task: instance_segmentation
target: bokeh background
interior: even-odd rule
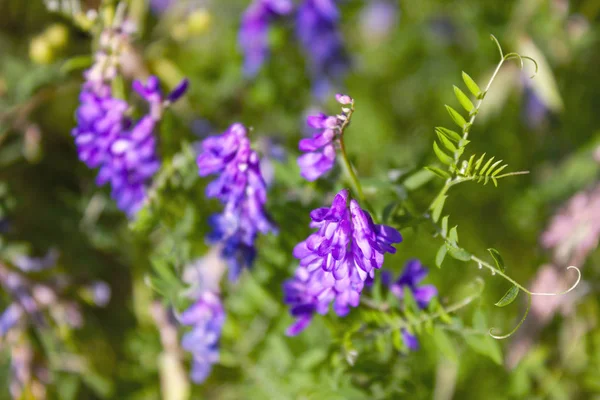
[[[342,336],[359,314],[354,312],[346,319],[320,317],[298,338],[283,336],[291,320],[282,301],[281,283],[295,271],[290,249],[309,234],[308,211],[326,203],[342,184],[336,171],[328,179],[310,185],[301,179],[296,164],[297,142],[305,133],[304,118],[314,110],[337,111],[333,96],[316,98],[303,54],[288,20],[278,22],[270,35],[271,57],[255,79],[244,79],[237,35],[241,16],[249,0],[189,1],[163,11],[142,0],[128,1],[139,32],[126,74],[131,78],[157,74],[168,88],[186,76],[191,82],[189,93],[166,115],[160,130],[160,152],[166,164],[159,175],[165,182],[156,195],[154,207],[131,222],[113,205],[107,189],[94,186],[95,173],[78,161],[71,134],[83,71],[92,52],[92,38],[64,13],[49,11],[42,0],[0,0],[0,204],[2,260],[9,260],[17,253],[41,256],[54,249],[59,253],[56,269],[76,281],[105,281],[113,294],[106,307],[82,306],[85,321],[78,330],[29,330],[37,357],[55,359],[45,370],[47,398],[74,399],[101,398],[130,399],[166,399],[190,388],[193,399],[351,399],[355,398],[516,399],[600,399],[600,254],[596,249],[600,229],[600,0],[433,1],[351,0],[338,2],[342,13],[340,27],[352,66],[337,89],[354,97],[357,109],[345,141],[375,211],[397,200],[424,211],[441,183],[417,171],[434,160],[431,149],[435,126],[451,124],[443,104],[457,105],[451,86],[460,84],[463,69],[483,87],[499,58],[489,34],[495,34],[506,52],[515,51],[535,58],[541,69],[532,80],[533,66],[506,63],[490,90],[472,132],[468,151],[493,155],[506,161],[511,170],[529,170],[530,174],[501,180],[499,187],[465,184],[454,189],[445,209],[460,228],[462,246],[481,255],[491,246],[502,252],[510,276],[540,291],[560,290],[574,279],[563,271],[572,264],[582,268],[584,282],[567,297],[537,299],[527,322],[513,338],[497,343],[503,355],[486,357],[465,344],[466,331],[450,333],[451,349],[444,350],[424,334],[420,351],[400,355],[383,340],[370,352],[368,338],[357,339],[358,356],[352,366],[344,360]],[[180,310],[187,300],[180,296],[184,266],[206,255],[206,217],[219,206],[203,199],[205,181],[197,176],[193,146],[205,136],[221,132],[236,120],[252,127],[251,139],[263,155],[271,158],[274,177],[268,206],[280,228],[279,236],[262,237],[255,269],[223,288],[228,316],[221,347],[222,359],[205,385],[187,386],[188,360],[172,354],[158,315],[172,304]],[[485,314],[485,326],[509,330],[524,311],[519,301],[501,310],[492,305],[508,289],[507,283],[472,265],[448,260],[440,270],[432,266],[439,243],[426,228],[406,226],[398,219],[405,241],[384,266],[397,273],[408,259],[417,257],[432,268],[427,280],[438,287],[442,304],[458,298],[478,276],[486,281],[482,298],[458,315],[467,324]],[[11,381],[11,352],[5,338],[0,343],[0,382]],[[149,282],[164,268],[171,279],[158,293]],[[45,336],[59,336],[60,347],[47,347]],[[80,354],[87,363],[67,362],[71,354]],[[8,385],[1,384],[0,398],[10,398]],[[83,9],[95,8],[97,1],[82,2]]]

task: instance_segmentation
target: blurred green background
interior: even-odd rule
[[[196,176],[193,143],[238,121],[254,128],[250,136],[258,147],[263,137],[272,137],[288,149],[288,160],[275,163],[275,179],[268,206],[280,227],[280,235],[260,238],[257,264],[236,283],[224,285],[227,318],[222,345],[222,359],[205,385],[191,387],[193,398],[220,399],[421,399],[600,399],[599,252],[593,249],[580,263],[585,281],[573,295],[558,301],[545,318],[534,313],[515,337],[499,343],[504,357],[499,364],[470,349],[460,334],[449,333],[452,351],[440,352],[440,344],[423,334],[421,350],[403,355],[384,344],[369,352],[369,338],[357,339],[355,365],[345,362],[341,338],[361,315],[355,310],[349,318],[320,317],[298,338],[283,336],[291,320],[282,301],[281,284],[296,268],[290,249],[308,235],[308,210],[326,204],[337,187],[335,172],[326,180],[311,184],[301,181],[295,160],[307,113],[314,111],[337,112],[335,101],[314,99],[302,51],[296,43],[290,21],[277,23],[270,36],[272,56],[254,80],[243,78],[237,38],[240,17],[249,0],[198,0],[195,13],[152,13],[145,1],[130,0],[130,11],[139,28],[135,41],[137,54],[128,77],[157,74],[170,89],[184,76],[191,80],[189,93],[166,116],[160,128],[160,151],[166,164],[159,175],[165,179],[151,210],[145,210],[136,222],[127,221],[112,203],[107,189],[94,186],[95,173],[78,161],[71,134],[82,71],[92,50],[92,39],[65,13],[49,12],[42,0],[0,0],[0,215],[11,227],[2,232],[2,253],[23,243],[31,254],[42,254],[52,247],[60,251],[58,269],[79,279],[102,279],[111,285],[113,296],[106,309],[85,308],[85,326],[63,338],[92,362],[95,378],[54,369],[47,398],[158,399],[186,390],[185,377],[168,356],[150,311],[151,304],[164,298],[146,284],[157,265],[165,265],[178,277],[186,264],[206,254],[206,217],[219,206],[203,199],[204,180]],[[435,180],[418,181],[413,173],[433,161],[434,126],[451,126],[444,104],[457,105],[451,87],[460,84],[463,69],[483,87],[498,61],[498,51],[488,35],[495,34],[506,52],[516,51],[536,59],[541,69],[532,81],[532,66],[507,62],[488,94],[470,137],[469,152],[491,154],[508,162],[510,170],[529,170],[530,174],[502,180],[498,188],[468,183],[453,189],[445,210],[460,228],[461,245],[479,255],[491,246],[502,252],[510,277],[530,285],[544,265],[552,264],[561,272],[568,262],[540,244],[540,236],[560,208],[575,193],[588,191],[598,185],[600,128],[600,0],[410,1],[341,1],[341,30],[353,65],[340,90],[356,99],[356,112],[346,136],[348,150],[376,213],[398,200],[424,211],[441,184]],[[460,298],[466,287],[480,275],[487,284],[482,298],[457,315],[470,327],[473,316],[486,315],[486,326],[508,331],[522,314],[523,303],[499,309],[492,305],[509,288],[506,282],[470,265],[448,260],[440,270],[433,265],[439,243],[427,229],[401,226],[405,241],[384,266],[398,273],[407,259],[418,257],[431,268],[428,281],[437,285],[443,305]],[[11,379],[9,351],[0,341],[0,382]],[[600,224],[599,207],[581,210],[581,221]],[[186,298],[163,301],[182,310]],[[0,384],[0,398],[9,398],[8,388]],[[83,2],[83,9],[96,7],[95,1]],[[567,283],[574,277],[558,274]]]

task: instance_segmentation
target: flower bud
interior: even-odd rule
[[[37,64],[49,64],[54,60],[54,55],[52,49],[50,45],[46,39],[42,37],[37,37],[32,39],[30,43],[29,54],[32,61]]]
[[[47,28],[43,36],[51,47],[55,49],[61,49],[65,48],[68,42],[69,38],[69,31],[64,25],[60,24],[54,24]]]
[[[206,32],[210,27],[212,19],[210,13],[205,9],[199,9],[192,12],[189,16],[187,20],[187,25],[189,35],[200,35]]]
[[[352,104],[353,100],[350,96],[346,95],[338,94],[335,95],[337,102],[343,105],[347,105]]]

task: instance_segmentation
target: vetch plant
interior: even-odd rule
[[[513,35],[516,51],[506,54],[493,36],[501,58],[481,85],[478,71],[462,72],[462,82],[453,87],[455,104],[431,108],[439,96],[437,82],[446,82],[453,65],[482,65],[478,34],[463,43],[460,14],[441,17],[433,2],[421,8],[386,0],[363,4],[333,0],[250,0],[243,2],[100,0],[97,11],[77,0],[44,1],[49,10],[60,13],[64,32],[54,32],[57,53],[47,58],[36,40],[51,30],[28,29],[37,62],[0,61],[0,163],[3,169],[0,198],[0,350],[8,355],[0,370],[9,370],[10,391],[14,398],[259,398],[370,398],[482,396],[497,388],[499,397],[577,398],[595,394],[596,339],[594,285],[587,282],[569,297],[546,299],[574,292],[587,259],[592,280],[598,239],[598,164],[592,160],[599,143],[592,139],[563,175],[553,171],[552,158],[578,143],[573,129],[596,117],[582,108],[577,118],[554,111],[531,137],[517,107],[503,107],[501,124],[491,116],[481,139],[485,111],[518,101],[534,87],[543,104],[561,104],[582,94],[565,81],[571,55],[594,57],[588,46],[576,47],[570,15],[552,15],[570,32],[547,40],[531,23],[532,36],[551,57],[545,60],[526,28]],[[560,309],[567,322],[536,343],[533,339]],[[46,121],[68,97],[76,119]],[[481,5],[472,29],[488,31],[487,6]],[[422,130],[448,114],[452,125],[434,127],[433,144]],[[509,308],[521,295],[527,301],[513,326]],[[60,57],[75,52],[87,37],[94,51],[62,61]],[[492,383],[465,387],[473,375],[492,375]],[[344,77],[351,77],[349,94],[332,95]],[[108,309],[90,315],[78,300]],[[525,84],[525,64],[541,75]],[[531,248],[538,242],[551,260],[538,261],[543,252]],[[573,268],[578,275],[566,291],[561,284],[570,280]],[[558,214],[553,208],[578,192]],[[535,11],[554,14],[559,7],[543,7]],[[28,255],[47,248],[54,249],[39,258]],[[560,374],[561,380],[549,387],[545,381]],[[105,212],[113,201],[122,213]],[[94,188],[110,185],[110,196]],[[278,58],[261,73],[271,54]],[[551,63],[562,62],[553,77]],[[501,342],[519,331],[516,341]],[[481,364],[480,355],[497,365]],[[537,274],[531,284],[520,280]],[[0,44],[11,34],[1,31]],[[24,78],[13,88],[13,77]],[[518,96],[507,92],[515,84]]]

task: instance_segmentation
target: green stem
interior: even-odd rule
[[[355,110],[353,99],[348,109],[343,108],[343,113],[338,117],[343,117],[344,119],[339,129],[339,143],[341,155],[340,160],[345,173],[352,184],[354,190],[362,204],[366,204],[366,202],[363,190],[359,180],[349,159],[345,148],[344,137],[345,129],[347,128],[351,121],[352,116]]]
[[[340,159],[344,170],[348,178],[351,182],[355,191],[360,199],[361,203],[365,204],[365,198],[363,190],[359,180],[357,176],[347,155],[344,143],[344,138],[341,134],[339,141],[340,147],[341,157]]]

